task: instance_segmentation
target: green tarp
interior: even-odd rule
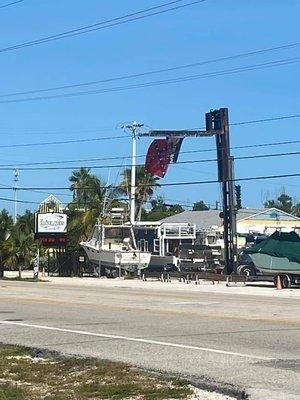
[[[275,257],[287,258],[289,261],[294,262],[300,263],[300,237],[294,232],[285,233],[276,231],[267,239],[250,248],[245,250],[245,253],[250,254],[260,253],[269,255]]]

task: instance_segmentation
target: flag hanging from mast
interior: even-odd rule
[[[145,172],[157,178],[163,178],[167,171],[170,163],[176,163],[177,161],[183,138],[178,138],[170,136],[164,139],[155,139],[151,144],[148,150],[146,158],[145,167]]]
[[[168,149],[168,153],[170,158],[170,163],[176,163],[179,155],[180,149],[182,144],[183,138],[181,138],[169,136],[169,137],[166,138],[167,142]]]

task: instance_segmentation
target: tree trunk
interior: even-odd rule
[[[22,279],[22,265],[19,265],[18,272],[19,270],[19,279]]]

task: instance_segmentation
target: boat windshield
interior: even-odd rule
[[[90,239],[95,239],[93,240],[99,241],[101,238],[101,230],[98,225],[95,225],[95,226],[92,232]]]
[[[88,239],[89,244],[96,247],[99,247],[101,243],[101,230],[100,230],[98,225],[95,225],[93,230],[89,238]]]
[[[131,229],[126,227],[105,227],[104,240],[104,244],[108,244],[112,243],[117,244],[124,244],[129,245],[132,249],[133,245],[133,239]]]

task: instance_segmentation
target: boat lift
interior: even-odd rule
[[[130,210],[131,208],[130,220],[131,224],[135,225],[135,192],[136,142],[138,137],[178,137],[182,138],[189,137],[210,137],[215,136],[216,140],[216,144],[218,167],[218,181],[220,182],[222,190],[222,196],[223,210],[219,216],[223,219],[224,237],[224,245],[225,273],[229,275],[235,270],[235,265],[237,261],[236,238],[236,212],[234,192],[233,159],[230,154],[229,120],[228,115],[228,108],[219,108],[221,109],[212,110],[205,115],[206,121],[206,130],[152,130],[141,133],[137,131],[144,125],[135,122],[131,125],[125,126],[132,131],[132,170],[131,177]]]

